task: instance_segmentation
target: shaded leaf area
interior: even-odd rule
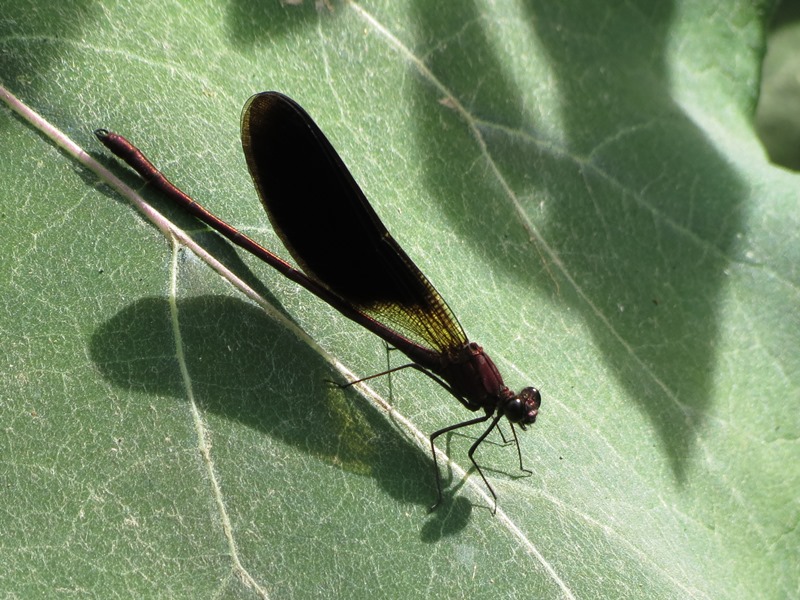
[[[535,189],[545,187],[546,216],[533,221],[536,233],[520,228],[521,218],[502,230],[511,252],[489,255],[491,271],[524,278],[525,285],[541,288],[582,313],[617,380],[652,419],[678,480],[685,481],[686,460],[695,452],[694,440],[710,409],[715,346],[719,343],[717,314],[727,263],[737,259],[736,234],[744,230],[742,208],[747,192],[733,168],[672,97],[666,68],[669,3],[641,4],[638,29],[607,6],[584,6],[585,14],[578,21],[550,3],[528,3],[520,27],[536,39],[549,65],[582,65],[592,61],[603,67],[588,69],[578,79],[572,70],[555,70],[550,85],[558,89],[563,137],[557,152],[539,136],[536,123],[506,119],[532,112],[519,88],[490,44],[491,26],[474,5],[464,16],[463,29],[444,16],[433,20],[420,4],[417,22],[421,39],[459,39],[456,48],[471,47],[482,62],[453,69],[455,49],[435,53],[429,67],[447,78],[442,83],[460,98],[471,98],[470,109],[485,140],[522,213],[533,216],[542,197]],[[506,211],[509,200],[494,192],[489,201],[505,207],[486,207],[486,195],[471,194],[447,207],[460,234],[472,244],[486,245],[486,213]],[[450,140],[419,135],[431,169],[432,186],[444,186],[450,170],[434,157],[447,155]],[[543,273],[531,248],[540,234],[545,240],[544,260],[551,251],[562,264],[548,263],[549,273]],[[599,40],[593,37],[598,21],[609,28]],[[581,38],[589,43],[568,43]]]

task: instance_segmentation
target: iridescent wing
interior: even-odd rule
[[[265,92],[252,97],[244,107],[242,118],[242,142],[249,169],[262,202],[276,231],[292,256],[305,273],[360,311],[423,346],[442,353],[467,344],[465,333],[444,300],[389,233],[330,143],[308,114],[290,98],[275,92]]]

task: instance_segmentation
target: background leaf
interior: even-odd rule
[[[784,2],[779,5],[771,21],[767,47],[763,62],[759,102],[755,116],[756,129],[772,162],[796,170],[800,170],[800,117],[796,109],[800,96],[800,80],[796,77],[800,56],[797,49],[800,44],[800,5],[794,3]]]
[[[377,340],[263,265],[235,253],[145,189],[145,196],[237,269],[325,350],[261,311],[191,254],[174,247],[113,191],[8,110],[1,110],[2,296],[0,318],[6,356],[0,374],[3,590],[20,598],[69,593],[94,596],[447,597],[783,598],[797,595],[800,361],[797,177],[768,164],[751,125],[769,5],[761,2],[613,2],[357,3],[333,4],[333,10],[236,0],[178,4],[21,1],[0,10],[0,82],[137,187],[142,184],[110,158],[90,134],[98,126],[131,138],[177,183],[216,213],[279,250],[246,174],[238,139],[238,111],[252,92],[280,89],[300,102],[331,139],[394,235],[443,293],[472,337],[485,345],[513,387],[535,383],[545,398],[539,422],[520,440],[533,477],[518,477],[513,449],[485,443],[479,451],[501,501],[497,517],[492,517],[479,479],[445,469],[451,488],[438,512],[426,513],[435,494],[430,459],[417,437],[469,416],[424,377],[394,376],[391,413],[354,392],[330,388],[331,355],[362,376],[382,369],[385,351]],[[464,469],[471,438],[455,435],[440,445]],[[387,381],[374,384],[388,398]]]

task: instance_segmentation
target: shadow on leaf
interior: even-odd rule
[[[428,506],[435,497],[432,460],[386,420],[386,416],[364,401],[360,395],[325,382],[333,377],[329,363],[253,305],[228,297],[202,296],[178,301],[177,312],[184,355],[194,397],[201,411],[210,411],[262,432],[325,462],[352,473],[372,476],[390,496],[403,502]],[[100,326],[90,340],[91,357],[106,379],[119,387],[143,393],[185,399],[187,395],[178,361],[169,304],[164,298],[142,298]],[[467,517],[460,508],[458,519],[446,518],[442,527],[451,533],[455,523],[465,524]]]

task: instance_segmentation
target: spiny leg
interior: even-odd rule
[[[434,468],[437,486],[437,501],[431,506],[429,510],[434,510],[442,502],[442,494],[441,477],[439,471],[434,442],[437,437],[445,433],[464,427],[487,421],[492,416],[488,414],[487,415],[446,427],[435,432],[430,437],[431,449],[434,461]],[[499,418],[497,417],[490,428],[484,433],[478,441],[480,442],[494,426]],[[474,451],[474,445],[470,452]],[[470,454],[473,464],[475,463]],[[484,476],[484,482],[487,482]]]
[[[494,506],[492,514],[496,514],[497,504],[497,498],[496,494],[486,478],[482,470],[474,458],[474,453],[477,448],[497,425],[503,414],[499,413],[493,420],[491,424],[469,449],[468,455],[473,464],[482,478],[486,486],[490,492],[494,500]],[[489,415],[488,414],[484,420],[488,419]],[[513,430],[513,423],[512,425],[512,432]]]
[[[521,450],[515,428],[513,423],[510,423],[513,436],[516,447],[518,454],[520,470],[527,473],[532,475],[533,473],[532,471],[524,467],[523,464]]]

